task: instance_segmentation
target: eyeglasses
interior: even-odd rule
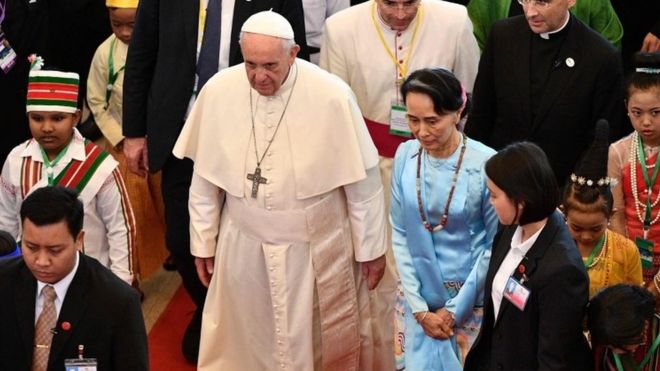
[[[551,0],[517,0],[518,3],[523,6],[528,6],[532,5],[536,7],[545,8],[546,8],[551,4]]]
[[[384,7],[388,9],[400,9],[404,11],[409,11],[416,10],[419,5],[420,0],[409,0],[402,2],[398,2],[390,0],[383,0],[379,3]]]

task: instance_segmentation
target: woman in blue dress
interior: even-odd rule
[[[484,281],[490,258],[491,243],[497,228],[497,217],[490,203],[483,164],[496,152],[490,148],[468,138],[458,130],[457,125],[466,110],[467,96],[459,81],[448,71],[441,69],[423,69],[413,72],[403,83],[401,91],[407,110],[408,125],[415,138],[404,143],[398,148],[393,166],[390,216],[392,228],[392,243],[405,299],[405,365],[407,370],[461,370],[464,358],[479,329],[483,301]]]

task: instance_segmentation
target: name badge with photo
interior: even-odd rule
[[[97,371],[97,358],[76,358],[74,359],[65,359],[65,371]]]
[[[409,128],[407,120],[407,112],[406,107],[402,105],[394,102],[391,106],[390,119],[390,127],[389,134],[410,138],[412,134]]]
[[[509,277],[503,293],[503,297],[505,298],[520,310],[523,311],[525,307],[531,292],[528,288],[523,285],[514,278],[513,277]]]
[[[654,243],[652,241],[638,237],[635,239],[635,243],[639,251],[640,256],[643,269],[649,269],[653,268],[653,257],[654,253],[653,251],[654,247]]]
[[[7,75],[15,64],[17,59],[17,54],[12,48],[3,31],[0,29],[0,69]]]

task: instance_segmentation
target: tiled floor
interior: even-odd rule
[[[181,281],[180,277],[177,272],[170,272],[160,268],[153,276],[141,282],[141,288],[145,294],[145,298],[142,304],[143,314],[145,322],[145,326],[148,333],[161,314],[180,285]]]

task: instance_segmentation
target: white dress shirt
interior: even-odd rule
[[[495,319],[497,318],[502,300],[505,287],[509,277],[513,274],[516,268],[536,241],[541,232],[545,228],[545,223],[539,230],[523,242],[522,237],[523,228],[518,226],[512,238],[510,248],[507,254],[494,277],[491,292],[491,296],[493,303]]]
[[[58,318],[60,313],[63,302],[69,287],[77,271],[79,264],[79,253],[76,253],[75,264],[73,268],[63,279],[52,285],[56,293],[56,297],[54,302]],[[42,311],[44,303],[44,295],[42,295],[42,289],[49,284],[37,280],[37,285],[35,307],[35,317],[34,321],[35,325]]]

